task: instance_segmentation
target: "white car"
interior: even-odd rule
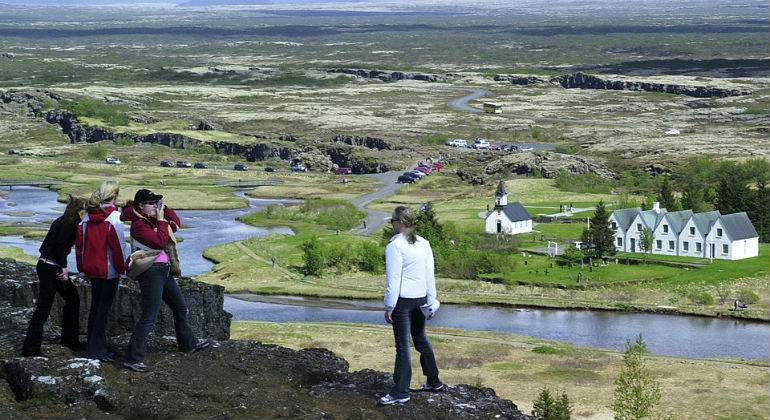
[[[111,157],[109,157],[105,159],[105,162],[108,164],[120,164],[121,162],[119,159]]]
[[[462,139],[453,139],[445,143],[449,146],[458,147],[467,147],[467,143],[466,140]]]
[[[473,148],[478,149],[489,149],[490,145],[490,144],[487,140],[483,139],[477,139],[473,145]]]

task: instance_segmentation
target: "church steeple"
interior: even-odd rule
[[[500,208],[507,205],[507,194],[505,190],[505,185],[503,180],[500,180],[497,189],[495,196],[495,207]]]

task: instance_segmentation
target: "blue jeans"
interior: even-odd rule
[[[421,298],[399,298],[397,304],[392,313],[393,327],[396,351],[395,365],[393,374],[394,384],[389,393],[392,397],[401,398],[409,397],[409,386],[411,381],[410,340],[410,334],[415,347],[420,354],[420,362],[423,373],[427,378],[428,384],[434,387],[440,387],[441,383],[432,347],[425,332],[425,318],[419,306],[426,304],[427,297]]]
[[[89,279],[91,286],[91,304],[88,322],[87,335],[87,353],[89,358],[96,359],[103,359],[108,355],[106,333],[107,324],[110,311],[115,295],[118,289],[119,279],[98,279],[92,278]]]
[[[165,263],[156,263],[137,278],[141,289],[142,313],[140,320],[136,324],[126,352],[125,361],[129,363],[145,362],[147,338],[154,326],[161,308],[161,302],[165,302],[172,310],[178,347],[182,351],[192,350],[196,341],[188,320],[188,310],[185,300],[177,283],[169,273],[169,265]]]

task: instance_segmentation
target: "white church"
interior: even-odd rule
[[[485,232],[491,234],[500,234],[515,235],[517,234],[531,232],[533,224],[531,216],[520,202],[508,203],[504,182],[501,180],[498,185],[495,197],[495,206],[493,210],[488,213],[485,219]]]

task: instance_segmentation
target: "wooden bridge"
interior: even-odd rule
[[[56,185],[60,185],[64,182],[56,180],[22,180],[4,179],[0,178],[0,187],[8,186],[11,191],[14,186],[26,186],[46,188],[50,188]]]

